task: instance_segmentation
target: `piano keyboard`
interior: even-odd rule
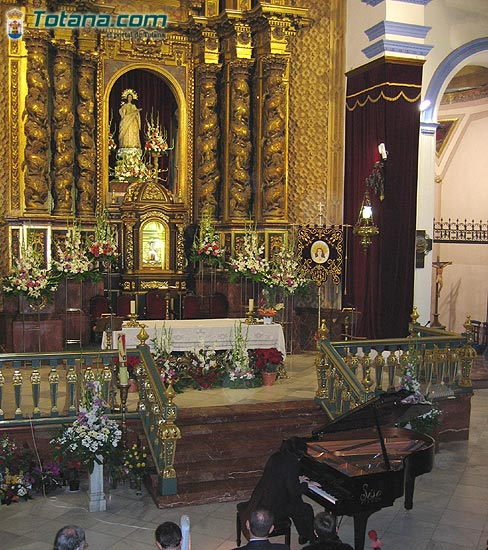
[[[320,487],[310,486],[309,485],[308,490],[315,493],[319,496],[328,501],[332,504],[336,504],[338,501],[338,499]]]

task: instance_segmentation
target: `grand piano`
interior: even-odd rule
[[[307,440],[307,452],[301,460],[302,474],[319,483],[321,488],[308,487],[307,496],[335,515],[348,515],[354,518],[355,550],[363,550],[367,523],[369,516],[385,507],[392,506],[396,499],[405,495],[405,508],[412,509],[415,477],[433,470],[435,443],[430,436],[408,429],[388,426],[406,421],[430,410],[431,405],[407,402],[412,392],[401,390],[384,393],[342,415],[315,432]]]

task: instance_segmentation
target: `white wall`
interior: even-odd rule
[[[441,106],[438,115],[439,119],[459,119],[445,146],[441,156],[436,160],[436,217],[441,217],[446,220],[488,221],[488,156],[485,145],[488,141],[488,100],[484,100]],[[443,286],[439,299],[439,321],[452,331],[463,332],[462,326],[468,314],[474,319],[486,321],[488,290],[488,244],[480,245],[468,244],[464,245],[439,243],[435,245],[434,254],[435,259],[439,255],[441,261],[453,261],[443,272]]]

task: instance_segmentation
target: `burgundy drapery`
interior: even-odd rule
[[[348,75],[347,89],[345,174],[344,197],[344,223],[355,226],[366,187],[365,179],[371,174],[375,162],[380,160],[378,145],[383,142],[389,154],[385,169],[385,199],[380,202],[379,197],[370,191],[374,214],[374,220],[380,231],[366,252],[362,249],[358,237],[352,235],[352,228],[349,229],[349,261],[343,307],[354,307],[362,313],[356,333],[371,338],[385,338],[405,336],[408,332],[408,325],[413,305],[413,285],[414,281],[418,143],[420,114],[419,107],[422,66],[381,60]]]
[[[160,126],[165,128],[168,134],[168,140],[170,148],[173,141],[176,145],[177,124],[176,115],[177,105],[173,93],[165,81],[161,76],[144,69],[135,69],[122,74],[114,84],[110,93],[109,106],[109,116],[112,121],[111,129],[114,135],[115,140],[118,146],[118,131],[120,120],[119,109],[122,103],[121,95],[124,90],[129,88],[135,90],[138,95],[138,100],[133,102],[141,109],[141,146],[144,147],[145,141],[146,117],[150,119],[152,113],[155,121],[158,115]],[[167,155],[162,155],[159,159],[159,168],[170,171],[161,173],[160,177],[168,181],[167,185],[170,190],[174,190],[172,178],[173,167],[171,165],[171,159],[176,151],[172,151]],[[113,153],[110,160],[110,166],[115,167],[115,154]]]

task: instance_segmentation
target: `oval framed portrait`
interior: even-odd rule
[[[330,255],[330,250],[328,245],[325,241],[317,240],[311,246],[310,252],[311,258],[315,263],[320,264],[325,263],[328,259]]]

